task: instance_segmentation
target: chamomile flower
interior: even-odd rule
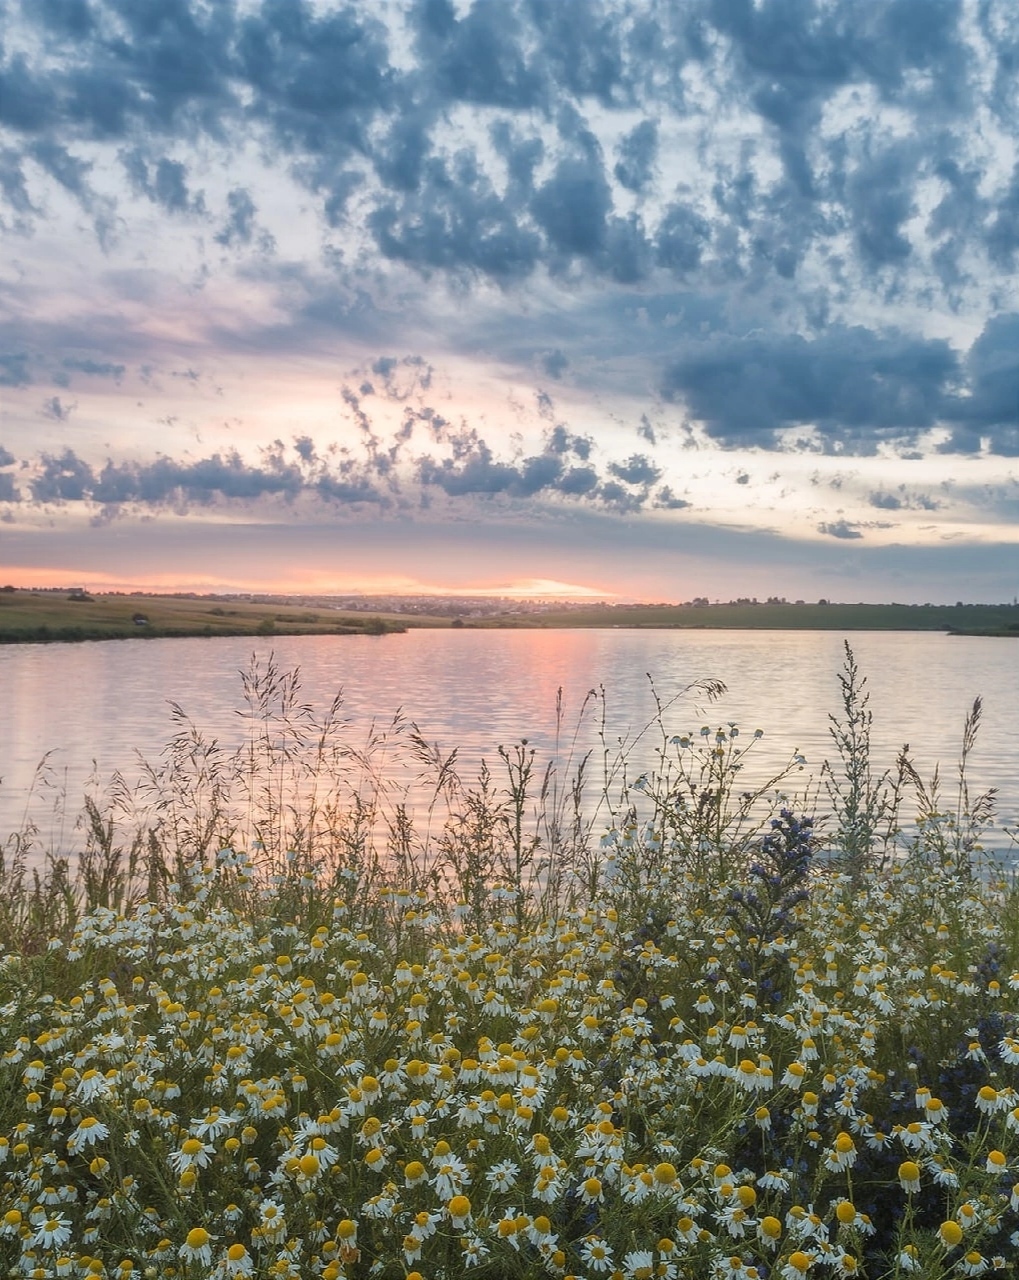
[[[67,1242],[72,1236],[72,1225],[63,1215],[58,1214],[45,1218],[37,1227],[31,1243],[35,1247],[47,1249],[59,1248]]]
[[[70,1154],[74,1154],[105,1139],[110,1135],[108,1126],[93,1116],[86,1116],[79,1123],[77,1127],[67,1140],[67,1149]]]
[[[504,1160],[493,1166],[485,1174],[486,1180],[495,1191],[510,1191],[516,1186],[520,1171],[519,1165],[509,1160]]]
[[[188,1263],[194,1262],[204,1266],[212,1265],[212,1238],[208,1230],[201,1226],[190,1229],[183,1244],[179,1248],[178,1253],[182,1260]]]
[[[851,1135],[843,1131],[836,1135],[835,1141],[824,1157],[824,1165],[829,1171],[837,1172],[852,1168],[857,1159],[857,1149]]]
[[[613,1265],[613,1250],[602,1238],[595,1236],[590,1236],[580,1245],[580,1255],[583,1262],[593,1273],[598,1274],[610,1271]]]
[[[218,1270],[225,1277],[251,1277],[254,1273],[255,1260],[241,1242],[235,1242],[228,1247],[220,1261]]]
[[[199,1169],[208,1167],[215,1152],[215,1148],[208,1144],[203,1143],[200,1138],[191,1136],[185,1139],[180,1148],[168,1155],[167,1160],[171,1167],[178,1175],[189,1169],[195,1168]]]

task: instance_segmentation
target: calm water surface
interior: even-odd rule
[[[386,637],[149,640],[0,648],[0,841],[31,815],[53,848],[74,848],[73,822],[92,775],[104,781],[116,770],[137,777],[139,755],[155,760],[174,730],[168,703],[178,702],[199,729],[230,747],[243,743],[241,670],[272,655],[282,669],[300,668],[303,699],[324,710],[340,687],[349,740],[359,744],[372,721],[388,722],[400,707],[430,741],[459,751],[460,770],[470,778],[483,758],[526,737],[544,760],[554,748],[557,689],[563,688],[566,736],[570,737],[588,689],[604,687],[609,744],[632,739],[651,721],[655,707],[648,674],[666,704],[695,680],[708,677],[724,681],[729,692],[716,703],[690,693],[669,706],[666,727],[676,734],[735,721],[747,735],[760,726],[766,733],[746,771],[751,783],[799,749],[815,774],[831,749],[827,716],[840,710],[837,675],[843,659],[843,636],[828,632],[562,630],[526,631],[419,631]],[[965,717],[976,696],[984,697],[984,718],[970,773],[974,788],[998,787],[1000,818],[1014,826],[1019,816],[1019,644],[1005,639],[948,637],[941,634],[873,632],[848,636],[871,695],[874,753],[879,766],[890,765],[905,742],[925,776],[939,760],[947,782],[953,777]],[[629,751],[632,775],[651,764],[651,734]],[[36,767],[48,751],[50,787],[32,789]],[[595,743],[595,717],[589,715],[580,736],[585,745]],[[61,816],[57,795],[67,796]]]

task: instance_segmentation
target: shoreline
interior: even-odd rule
[[[434,612],[426,612],[418,600],[401,609],[397,597],[370,601],[362,608],[347,602],[341,608],[326,598],[309,601],[276,597],[252,600],[219,597],[98,595],[5,589],[0,592],[0,645],[80,642],[113,639],[260,637],[315,635],[349,636],[398,634],[411,629],[506,629],[795,630],[940,632],[950,636],[1019,638],[1019,605],[922,605],[776,601],[756,602],[614,605],[521,604],[513,609],[467,608],[465,602],[436,600]]]

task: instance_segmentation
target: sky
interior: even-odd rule
[[[1019,583],[1019,0],[0,0],[0,577],[14,584],[199,591],[528,593],[663,601],[744,596],[933,602],[1012,600]]]

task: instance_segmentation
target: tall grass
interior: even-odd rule
[[[813,784],[797,750],[778,768],[759,762],[761,734],[732,724],[674,727],[690,703],[709,708],[723,687],[699,681],[624,740],[608,733],[603,690],[592,691],[572,725],[560,704],[555,749],[546,761],[526,739],[503,747],[467,777],[456,750],[439,747],[401,713],[352,744],[340,694],[323,712],[303,701],[299,673],[256,662],[242,677],[242,746],[225,748],[174,707],[175,734],[134,785],[117,776],[86,799],[75,863],[46,853],[42,831],[27,824],[4,842],[0,864],[0,1264],[16,1275],[207,1277],[513,1277],[732,1278],[973,1276],[1019,1263],[1019,902],[1016,886],[981,847],[995,803],[968,780],[982,706],[967,717],[952,791],[920,776],[904,746],[892,771],[872,761],[866,684],[847,645],[831,761]],[[635,774],[631,760],[651,742],[652,766]]]

